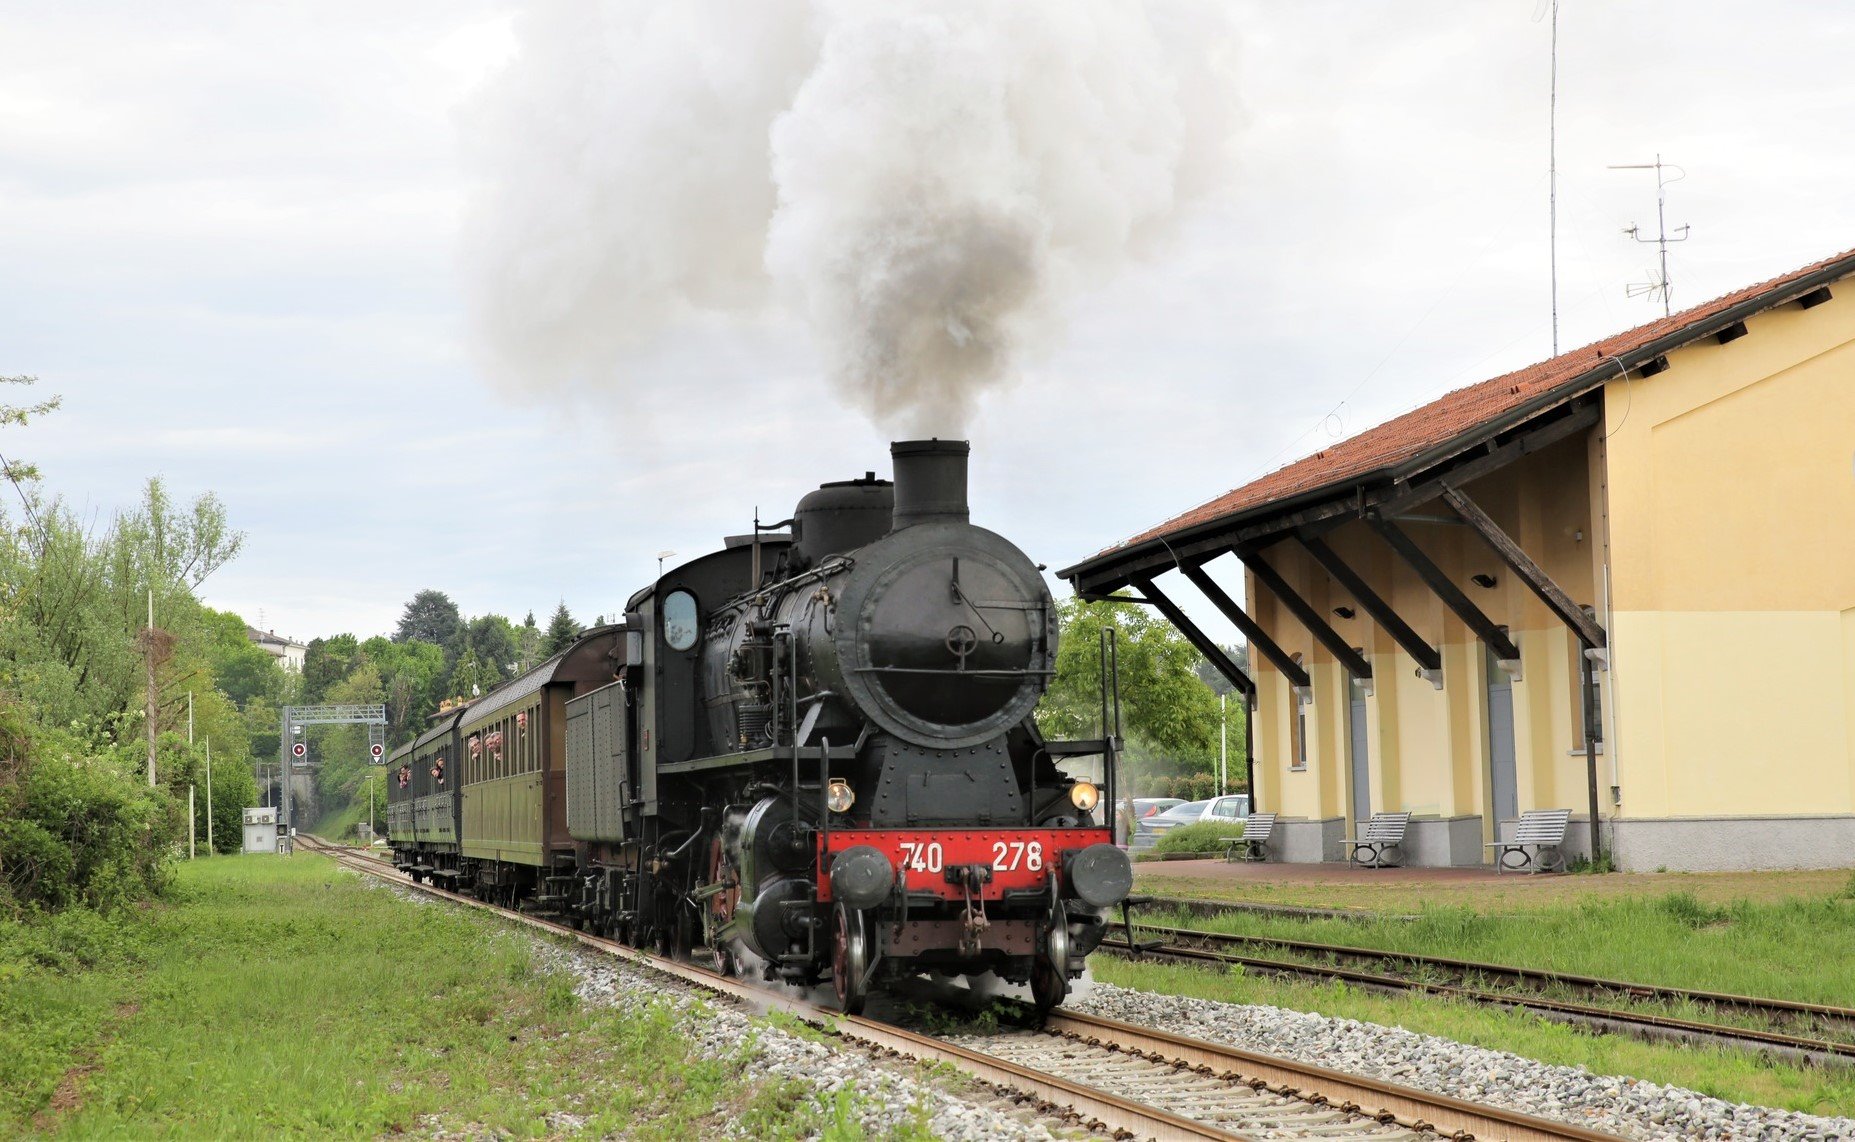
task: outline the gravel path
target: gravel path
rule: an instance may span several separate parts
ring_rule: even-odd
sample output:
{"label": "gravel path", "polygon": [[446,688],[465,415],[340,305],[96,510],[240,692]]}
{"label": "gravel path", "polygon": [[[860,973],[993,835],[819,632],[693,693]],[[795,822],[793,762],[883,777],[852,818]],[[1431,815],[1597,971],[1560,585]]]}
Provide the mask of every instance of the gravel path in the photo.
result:
{"label": "gravel path", "polygon": [[1780,1142],[1855,1139],[1855,1118],[1830,1118],[1733,1103],[1685,1089],[1555,1065],[1401,1029],[1264,1006],[1241,1005],[1138,991],[1098,983],[1065,1005],[1071,1009],[1473,1100],[1486,1102],[1635,1139],[1723,1139]]}

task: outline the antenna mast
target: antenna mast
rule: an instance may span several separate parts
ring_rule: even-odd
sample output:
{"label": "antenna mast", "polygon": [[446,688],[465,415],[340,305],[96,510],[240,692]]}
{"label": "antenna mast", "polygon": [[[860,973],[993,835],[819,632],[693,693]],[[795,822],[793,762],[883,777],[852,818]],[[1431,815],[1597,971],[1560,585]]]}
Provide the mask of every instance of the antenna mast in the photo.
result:
{"label": "antenna mast", "polygon": [[1556,253],[1556,104],[1558,0],[1551,0],[1551,57],[1549,111],[1549,231],[1552,327],[1552,354],[1555,358],[1559,353],[1559,322]]}
{"label": "antenna mast", "polygon": [[[1668,248],[1670,244],[1688,240],[1690,227],[1684,223],[1673,236],[1668,233],[1665,220],[1665,187],[1686,177],[1685,169],[1664,162],[1658,152],[1654,163],[1613,165],[1608,168],[1614,170],[1655,170],[1657,182],[1657,233],[1654,239],[1641,237],[1638,226],[1634,224],[1624,230],[1624,234],[1639,243],[1654,243],[1658,248],[1660,273],[1647,282],[1626,285],[1626,297],[1647,296],[1651,298],[1659,296],[1663,302],[1665,317],[1671,314],[1671,285],[1668,266]],[[1665,170],[1680,172],[1667,178]]]}

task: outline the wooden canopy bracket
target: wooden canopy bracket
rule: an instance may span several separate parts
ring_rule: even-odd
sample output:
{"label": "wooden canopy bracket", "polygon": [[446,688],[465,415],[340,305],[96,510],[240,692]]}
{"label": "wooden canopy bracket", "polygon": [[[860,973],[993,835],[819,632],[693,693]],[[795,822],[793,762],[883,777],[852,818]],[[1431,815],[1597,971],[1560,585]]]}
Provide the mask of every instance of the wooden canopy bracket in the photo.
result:
{"label": "wooden canopy bracket", "polygon": [[1145,599],[1149,600],[1162,615],[1173,624],[1228,681],[1249,699],[1255,699],[1256,684],[1221,648],[1198,628],[1169,597],[1159,590],[1151,578],[1136,577],[1132,581]]}
{"label": "wooden canopy bracket", "polygon": [[1507,565],[1559,619],[1572,630],[1587,648],[1601,648],[1607,644],[1606,632],[1533,560],[1471,499],[1457,487],[1447,486],[1441,496],[1448,506],[1478,533]]}
{"label": "wooden canopy bracket", "polygon": [[1238,551],[1239,558],[1255,575],[1259,583],[1271,591],[1283,604],[1348,671],[1354,678],[1371,679],[1371,666],[1324,618],[1291,587],[1274,568],[1253,551]]}
{"label": "wooden canopy bracket", "polygon": [[1383,598],[1374,591],[1323,539],[1303,528],[1296,536],[1302,546],[1359,605],[1384,630],[1426,671],[1441,671],[1440,651],[1431,646],[1408,625]]}
{"label": "wooden canopy bracket", "polygon": [[1519,660],[1519,651],[1507,634],[1473,603],[1423,551],[1396,524],[1376,512],[1367,515],[1368,522],[1444,604],[1501,660]]}
{"label": "wooden canopy bracket", "polygon": [[1307,687],[1312,684],[1305,668],[1280,647],[1256,621],[1252,618],[1198,565],[1188,564],[1181,568],[1182,572],[1226,617],[1245,637],[1249,644],[1265,657],[1297,687]]}

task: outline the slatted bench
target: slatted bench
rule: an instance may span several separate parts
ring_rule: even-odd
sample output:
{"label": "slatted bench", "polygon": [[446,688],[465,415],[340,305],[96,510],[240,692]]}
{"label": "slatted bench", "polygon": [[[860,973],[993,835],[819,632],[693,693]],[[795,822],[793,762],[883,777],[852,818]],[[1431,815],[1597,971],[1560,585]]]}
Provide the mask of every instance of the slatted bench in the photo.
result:
{"label": "slatted bench", "polygon": [[1266,846],[1271,837],[1276,817],[1274,813],[1256,813],[1246,818],[1244,822],[1244,833],[1241,837],[1228,839],[1225,846],[1224,859],[1233,863],[1239,860],[1258,861],[1267,859]]}
{"label": "slatted bench", "polygon": [[1374,868],[1401,865],[1403,860],[1401,847],[1406,834],[1411,813],[1406,812],[1374,813],[1358,836],[1348,842],[1351,846],[1349,864]]}
{"label": "slatted bench", "polygon": [[1496,872],[1517,871],[1532,873],[1563,870],[1565,861],[1562,849],[1571,813],[1568,808],[1545,810],[1526,810],[1521,814],[1512,839],[1488,844],[1483,847],[1495,850]]}

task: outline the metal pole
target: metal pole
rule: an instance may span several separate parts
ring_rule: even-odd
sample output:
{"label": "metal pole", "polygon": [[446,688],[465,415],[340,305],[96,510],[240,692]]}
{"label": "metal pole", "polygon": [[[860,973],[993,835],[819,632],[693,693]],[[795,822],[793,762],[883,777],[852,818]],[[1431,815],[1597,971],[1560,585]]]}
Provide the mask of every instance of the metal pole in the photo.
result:
{"label": "metal pole", "polygon": [[1603,854],[1599,824],[1598,775],[1595,746],[1601,723],[1601,716],[1597,708],[1593,666],[1588,652],[1580,651],[1585,712],[1585,749],[1588,783],[1588,805],[1590,818],[1592,862],[1595,867],[1601,865]]}
{"label": "metal pole", "polygon": [[207,817],[208,854],[210,857],[214,852],[213,813],[212,768],[210,749],[210,738],[205,741],[206,759]]}
{"label": "metal pole", "polygon": [[292,804],[290,778],[289,753],[291,745],[291,723],[292,707],[285,707],[282,712],[279,763],[280,787],[279,791],[280,823],[287,827],[290,820]]}
{"label": "metal pole", "polygon": [[195,859],[195,845],[197,834],[197,824],[195,818],[195,786],[190,783],[188,789],[189,841],[189,861]]}

